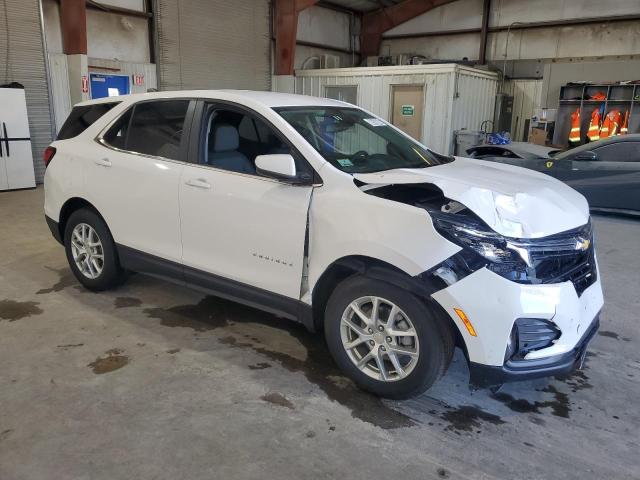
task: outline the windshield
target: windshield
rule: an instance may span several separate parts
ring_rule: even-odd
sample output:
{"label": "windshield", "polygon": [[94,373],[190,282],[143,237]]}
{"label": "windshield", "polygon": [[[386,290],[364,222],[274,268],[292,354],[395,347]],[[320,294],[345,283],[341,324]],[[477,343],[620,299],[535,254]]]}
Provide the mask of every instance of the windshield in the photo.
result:
{"label": "windshield", "polygon": [[329,162],[338,169],[348,173],[368,173],[399,168],[422,168],[450,162],[454,159],[437,154],[401,134],[385,122],[357,108],[325,107],[287,107],[274,109],[292,126]]}

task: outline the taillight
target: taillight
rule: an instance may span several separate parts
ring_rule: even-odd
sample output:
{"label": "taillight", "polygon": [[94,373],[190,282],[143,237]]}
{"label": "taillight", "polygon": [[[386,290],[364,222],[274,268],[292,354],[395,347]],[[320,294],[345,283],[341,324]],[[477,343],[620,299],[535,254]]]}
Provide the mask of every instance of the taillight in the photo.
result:
{"label": "taillight", "polygon": [[44,163],[45,165],[45,169],[49,165],[53,158],[56,152],[56,148],[50,146],[45,149],[43,156]]}

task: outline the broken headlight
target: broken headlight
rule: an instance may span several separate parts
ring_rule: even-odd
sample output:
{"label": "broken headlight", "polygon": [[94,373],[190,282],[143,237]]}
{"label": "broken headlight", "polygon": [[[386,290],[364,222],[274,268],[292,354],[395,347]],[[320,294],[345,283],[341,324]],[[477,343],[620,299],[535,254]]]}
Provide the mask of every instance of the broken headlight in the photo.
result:
{"label": "broken headlight", "polygon": [[480,221],[468,216],[451,214],[434,211],[430,211],[435,229],[444,237],[464,249],[461,258],[456,261],[472,271],[485,267],[502,276],[514,281],[526,281],[535,276],[535,270],[530,267],[529,252],[524,246],[511,243],[509,239],[493,231]]}

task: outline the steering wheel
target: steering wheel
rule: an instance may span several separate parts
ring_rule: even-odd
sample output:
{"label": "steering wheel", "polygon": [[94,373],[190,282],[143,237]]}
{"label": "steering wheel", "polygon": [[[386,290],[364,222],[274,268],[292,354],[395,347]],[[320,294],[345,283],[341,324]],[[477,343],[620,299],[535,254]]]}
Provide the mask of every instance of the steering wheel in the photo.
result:
{"label": "steering wheel", "polygon": [[353,160],[360,159],[365,160],[369,155],[367,151],[361,150],[356,152],[352,155],[349,157]]}

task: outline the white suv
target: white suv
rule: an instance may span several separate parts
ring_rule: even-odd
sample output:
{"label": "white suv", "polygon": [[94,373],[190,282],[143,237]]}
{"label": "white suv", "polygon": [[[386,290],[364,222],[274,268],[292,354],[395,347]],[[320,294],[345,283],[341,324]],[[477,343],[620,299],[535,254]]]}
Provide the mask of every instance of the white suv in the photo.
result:
{"label": "white suv", "polygon": [[225,91],[160,92],[79,103],[45,154],[46,219],[54,236],[64,244],[71,269],[80,282],[93,291],[118,286],[127,270],[143,272],[177,281],[302,323],[310,330],[323,332],[336,363],[361,387],[384,397],[403,398],[423,392],[446,370],[456,345],[462,348],[468,360],[473,384],[488,385],[514,380],[567,373],[582,364],[587,344],[598,328],[598,315],[603,303],[587,202],[581,195],[555,179],[527,169],[436,154],[375,115],[348,104],[327,99],[263,92]]}

